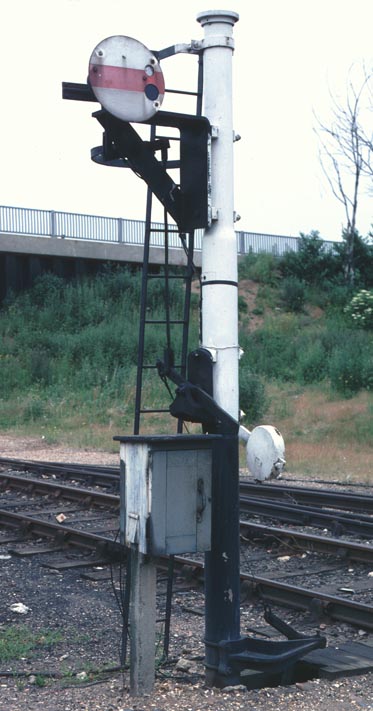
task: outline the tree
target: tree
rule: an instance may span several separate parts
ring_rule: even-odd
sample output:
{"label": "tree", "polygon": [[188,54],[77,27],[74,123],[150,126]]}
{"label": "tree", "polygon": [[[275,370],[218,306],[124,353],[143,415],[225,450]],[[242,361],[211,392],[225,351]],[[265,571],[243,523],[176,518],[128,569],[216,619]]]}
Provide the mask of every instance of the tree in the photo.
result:
{"label": "tree", "polygon": [[294,277],[304,282],[308,285],[323,285],[326,281],[333,281],[336,279],[340,265],[339,260],[337,261],[333,250],[325,248],[325,244],[317,231],[313,231],[308,235],[301,233],[297,252],[288,252],[279,260],[279,267],[281,274],[285,277]]}
{"label": "tree", "polygon": [[345,241],[345,262],[344,266],[345,278],[348,285],[353,286],[355,274],[355,262],[354,258],[355,244],[358,235],[357,226],[357,220],[359,196],[363,180],[369,175],[373,177],[372,155],[373,143],[371,135],[366,132],[364,126],[364,119],[368,105],[373,109],[372,94],[373,74],[365,74],[364,78],[356,86],[351,78],[349,78],[345,100],[341,101],[332,96],[332,118],[329,125],[318,120],[318,126],[316,130],[321,144],[320,157],[322,167],[334,195],[343,204],[345,215],[345,226],[343,232],[343,237]]}

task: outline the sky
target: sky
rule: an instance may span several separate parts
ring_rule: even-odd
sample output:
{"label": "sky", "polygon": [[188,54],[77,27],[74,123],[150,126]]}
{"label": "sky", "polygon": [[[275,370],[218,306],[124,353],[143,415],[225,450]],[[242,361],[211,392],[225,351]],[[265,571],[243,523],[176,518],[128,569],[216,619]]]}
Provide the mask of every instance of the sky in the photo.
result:
{"label": "sky", "polygon": [[[234,130],[243,137],[234,146],[235,175],[234,179],[235,209],[242,217],[235,227],[240,230],[294,236],[317,229],[323,239],[340,239],[345,217],[343,208],[332,194],[320,164],[315,114],[324,122],[330,121],[331,95],[344,98],[351,67],[373,67],[373,0],[265,0],[225,0],[218,4],[202,0],[162,0],[138,3],[118,0],[2,0],[0,7],[0,33],[3,71],[1,78],[1,204],[5,205],[143,219],[145,215],[145,192],[143,182],[130,171],[96,165],[90,159],[90,149],[101,143],[102,129],[91,113],[100,105],[62,100],[61,81],[86,82],[90,54],[101,40],[112,35],[125,35],[136,38],[152,50],[203,38],[203,30],[196,20],[197,13],[210,9],[235,10],[241,17],[234,29],[235,49],[233,60]],[[194,56],[178,55],[161,62],[167,88],[195,89],[197,61]],[[373,199],[365,189],[361,195],[357,226],[363,236],[367,235],[373,221]],[[184,107],[167,93],[161,109],[193,112],[193,107]]]}

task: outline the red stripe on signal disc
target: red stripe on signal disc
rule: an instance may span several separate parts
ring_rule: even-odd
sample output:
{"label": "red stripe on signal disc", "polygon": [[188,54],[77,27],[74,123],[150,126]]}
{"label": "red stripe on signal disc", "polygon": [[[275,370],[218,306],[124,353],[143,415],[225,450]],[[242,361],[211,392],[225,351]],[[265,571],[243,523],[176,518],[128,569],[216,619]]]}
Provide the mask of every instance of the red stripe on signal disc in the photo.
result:
{"label": "red stripe on signal disc", "polygon": [[92,87],[130,91],[144,91],[147,84],[152,84],[157,86],[160,94],[164,94],[165,88],[163,74],[159,71],[155,71],[153,75],[149,77],[145,74],[144,70],[126,68],[114,66],[91,64],[89,70],[89,79]]}

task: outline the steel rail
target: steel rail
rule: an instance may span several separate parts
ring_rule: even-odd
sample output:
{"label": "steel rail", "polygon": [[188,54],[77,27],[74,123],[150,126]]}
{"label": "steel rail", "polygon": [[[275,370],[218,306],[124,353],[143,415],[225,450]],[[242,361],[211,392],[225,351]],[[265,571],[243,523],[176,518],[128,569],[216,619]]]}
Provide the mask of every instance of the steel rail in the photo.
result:
{"label": "steel rail", "polygon": [[252,522],[240,520],[240,533],[246,538],[265,538],[279,541],[287,543],[291,542],[303,550],[315,550],[321,552],[331,552],[338,555],[344,555],[351,559],[367,563],[373,563],[373,548],[371,544],[342,540],[344,539],[323,536],[302,532],[296,531],[292,529],[259,524]]}
{"label": "steel rail", "polygon": [[[261,598],[292,609],[305,610],[315,610],[318,614],[323,613],[335,620],[346,622],[362,628],[373,629],[373,607],[363,603],[353,601],[321,591],[288,584],[264,577],[241,572],[240,574],[241,582],[249,583],[253,593],[257,593]],[[189,566],[195,570],[198,575],[204,568],[203,563],[191,559],[175,556],[175,564],[182,567]]]}
{"label": "steel rail", "polygon": [[[307,610],[317,601],[325,613],[333,619],[347,622],[364,628],[373,629],[373,608],[366,604],[352,601],[317,590],[308,589],[245,573],[241,573],[241,580],[251,583],[262,598],[284,606]],[[22,525],[25,530],[39,536],[57,536],[69,545],[74,545],[84,549],[96,550],[113,558],[124,560],[126,552],[124,546],[117,542],[99,534],[83,532],[61,524],[57,524],[32,517],[6,511],[0,509],[0,521],[14,528]],[[179,567],[192,566],[199,574],[203,573],[204,565],[200,561],[176,556],[175,561]],[[168,558],[156,559],[160,567],[164,567]]]}
{"label": "steel rail", "polygon": [[[373,548],[369,545],[352,541],[346,541],[339,538],[327,537],[271,525],[259,524],[252,521],[242,521],[240,523],[241,534],[245,536],[262,536],[285,540],[291,539],[304,548],[313,547],[321,551],[345,551],[352,559],[373,562]],[[108,506],[117,510],[120,505],[120,499],[118,495],[95,491],[75,486],[71,487],[53,482],[10,474],[0,473],[0,488],[10,487],[20,490],[25,490],[31,493],[39,493],[81,502],[85,506]],[[312,517],[309,511],[304,516],[302,508],[299,512],[295,509],[294,514],[290,508],[289,517],[292,523],[315,525],[312,521]],[[253,501],[253,511],[262,513],[264,508],[269,507],[269,513],[274,516],[281,509],[281,505],[268,502]],[[334,513],[330,514],[315,512],[315,518],[320,517],[319,525],[326,526],[332,524],[331,528],[339,523],[339,518]],[[373,524],[367,525],[363,520],[361,531],[359,526],[359,522],[354,519],[350,527],[356,532],[373,534]],[[345,524],[346,519],[341,518],[341,526]],[[285,517],[289,514],[286,508]],[[252,502],[248,502],[249,509]]]}
{"label": "steel rail", "polygon": [[[283,501],[288,504],[293,503],[322,506],[331,509],[343,509],[351,511],[363,511],[373,514],[373,495],[359,494],[352,492],[342,492],[331,489],[319,489],[308,487],[293,486],[281,483],[275,484],[247,482],[240,481],[240,492],[243,496],[260,499],[271,499],[277,502]],[[54,474],[64,477],[73,477],[80,480],[86,481],[90,479],[95,480],[97,485],[110,486],[115,485],[119,478],[119,466],[82,464],[74,463],[19,460],[0,457],[0,464],[13,469],[17,469]]]}
{"label": "steel rail", "polygon": [[[240,481],[240,493],[262,499],[270,499],[274,500],[285,499],[288,503],[293,502],[359,511],[373,511],[373,497],[365,494],[358,494],[351,492],[340,492],[330,489],[318,489],[307,487],[298,487],[280,483],[276,484],[247,482]],[[106,465],[100,465],[58,462],[52,462],[28,460],[22,460],[0,457],[0,466],[4,465],[10,468],[32,471],[41,471],[45,473],[57,474],[63,476],[72,476],[85,480],[90,477],[98,479],[102,478],[103,483],[111,483],[119,478],[119,467]]]}
{"label": "steel rail", "polygon": [[[345,514],[322,511],[308,507],[304,508],[296,505],[288,505],[269,500],[265,501],[241,496],[240,503],[241,511],[249,512],[253,514],[270,517],[288,523],[299,525],[307,525],[315,527],[329,528],[334,533],[340,534],[345,532],[373,537],[373,521],[358,517],[352,518],[352,513],[348,518]],[[95,491],[75,486],[73,487],[54,482],[6,473],[0,473],[0,488],[13,488],[19,490],[25,490],[30,493],[38,493],[60,497],[75,501],[80,501],[85,505],[100,505],[109,506],[118,509],[120,505],[120,499],[118,495]]]}
{"label": "steel rail", "polygon": [[[240,525],[241,535],[248,537],[265,537],[288,542],[290,539],[303,549],[307,549],[311,546],[318,551],[338,552],[345,551],[350,558],[366,562],[373,562],[373,549],[371,545],[349,541],[302,532],[291,529],[260,524],[241,520]],[[3,487],[12,486],[17,489],[25,489],[32,493],[51,494],[72,500],[79,500],[85,505],[96,505],[107,506],[118,510],[120,503],[119,496],[77,488],[70,488],[60,484],[20,477],[13,475],[8,476],[0,474]],[[16,521],[25,518],[21,514],[17,514]],[[55,525],[56,530],[61,530],[61,525]],[[0,520],[4,517],[0,510]],[[27,523],[34,518],[28,517]]]}
{"label": "steel rail", "polygon": [[120,500],[119,496],[103,492],[99,492],[88,489],[75,486],[68,486],[55,482],[51,482],[39,479],[33,479],[29,477],[24,477],[0,473],[0,488],[13,488],[19,490],[25,490],[31,493],[51,494],[56,497],[60,496],[74,501],[78,500],[87,505],[103,505],[118,509],[120,505]]}
{"label": "steel rail", "polygon": [[7,459],[8,458],[0,458],[0,466],[6,466],[10,469],[17,470],[42,473],[60,476],[63,478],[73,478],[87,482],[87,480],[95,480],[96,485],[107,486],[111,486],[116,485],[119,481],[119,466],[115,467],[98,465],[87,465],[40,461]]}
{"label": "steel rail", "polygon": [[19,459],[0,457],[0,465],[8,465],[11,467],[28,467],[33,466],[36,468],[52,468],[50,469],[60,468],[61,470],[65,469],[69,472],[71,470],[101,472],[119,474],[119,466],[96,464],[84,464],[76,462],[63,462],[39,460],[29,460]]}
{"label": "steel rail", "polygon": [[12,528],[21,528],[25,531],[43,537],[56,537],[70,545],[78,546],[85,549],[98,550],[103,554],[116,557],[119,556],[123,557],[123,547],[118,541],[110,539],[100,534],[81,531],[65,525],[44,520],[31,516],[0,509],[0,524],[8,526]]}
{"label": "steel rail", "polygon": [[261,598],[293,609],[308,610],[316,609],[319,614],[323,613],[336,621],[342,621],[362,628],[373,629],[373,608],[368,604],[348,600],[339,596],[329,594],[320,590],[310,589],[291,585],[264,577],[247,574],[241,574],[241,579],[251,583],[259,594]]}
{"label": "steel rail", "polygon": [[244,512],[272,518],[289,523],[325,528],[331,528],[334,532],[343,533],[351,533],[364,536],[373,537],[373,518],[365,517],[360,514],[347,514],[336,510],[332,511],[309,506],[301,506],[295,503],[290,503],[286,504],[273,500],[263,500],[259,498],[245,497],[240,496],[240,511]]}
{"label": "steel rail", "polygon": [[278,484],[258,484],[250,482],[240,482],[240,494],[248,496],[254,496],[258,498],[268,498],[279,501],[285,499],[288,503],[293,502],[317,505],[326,507],[368,512],[373,513],[373,497],[366,494],[359,494],[352,492],[342,492],[329,489],[319,489],[307,487],[301,487]]}

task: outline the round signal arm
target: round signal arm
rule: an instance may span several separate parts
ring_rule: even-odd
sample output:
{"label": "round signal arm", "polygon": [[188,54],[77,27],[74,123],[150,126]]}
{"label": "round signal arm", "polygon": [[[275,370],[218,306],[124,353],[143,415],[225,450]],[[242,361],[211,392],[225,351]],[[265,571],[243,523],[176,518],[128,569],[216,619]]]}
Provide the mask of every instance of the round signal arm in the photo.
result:
{"label": "round signal arm", "polygon": [[133,38],[116,34],[103,40],[94,49],[90,57],[89,66],[88,82],[97,100],[111,115],[128,122],[143,122],[151,118],[159,109],[164,98],[165,88],[163,74],[159,63],[155,56],[145,45]]}
{"label": "round signal arm", "polygon": [[283,470],[286,463],[285,458],[285,446],[283,438],[281,434],[277,428],[269,425],[261,425],[253,429],[247,440],[246,449],[247,466],[254,478],[259,481],[263,481],[270,478],[279,478]]}

